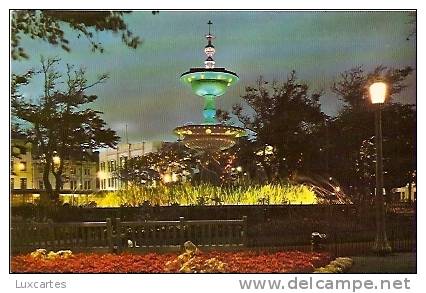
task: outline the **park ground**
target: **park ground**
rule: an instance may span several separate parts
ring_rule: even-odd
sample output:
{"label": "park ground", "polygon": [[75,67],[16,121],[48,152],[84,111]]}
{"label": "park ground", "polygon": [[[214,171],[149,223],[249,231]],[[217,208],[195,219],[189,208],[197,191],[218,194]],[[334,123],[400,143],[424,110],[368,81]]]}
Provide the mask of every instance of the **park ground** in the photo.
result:
{"label": "park ground", "polygon": [[348,273],[410,273],[416,273],[417,271],[416,253],[415,252],[411,253],[394,253],[385,257],[371,255],[363,256],[356,256],[352,257],[354,262],[351,268]]}

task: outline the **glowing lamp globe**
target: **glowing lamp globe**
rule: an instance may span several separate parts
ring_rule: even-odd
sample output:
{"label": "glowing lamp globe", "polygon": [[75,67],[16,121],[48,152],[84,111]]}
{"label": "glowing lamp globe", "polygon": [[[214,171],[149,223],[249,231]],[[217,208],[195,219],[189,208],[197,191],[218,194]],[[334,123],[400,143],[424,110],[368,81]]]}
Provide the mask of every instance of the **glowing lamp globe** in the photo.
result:
{"label": "glowing lamp globe", "polygon": [[59,165],[61,161],[60,157],[58,156],[53,156],[52,161],[53,159],[53,163],[56,165]]}
{"label": "glowing lamp globe", "polygon": [[20,162],[18,165],[18,170],[21,171],[25,171],[26,169],[26,165],[24,163]]}
{"label": "glowing lamp globe", "polygon": [[383,104],[385,101],[387,93],[387,84],[383,82],[374,82],[369,88],[370,97],[373,104]]}

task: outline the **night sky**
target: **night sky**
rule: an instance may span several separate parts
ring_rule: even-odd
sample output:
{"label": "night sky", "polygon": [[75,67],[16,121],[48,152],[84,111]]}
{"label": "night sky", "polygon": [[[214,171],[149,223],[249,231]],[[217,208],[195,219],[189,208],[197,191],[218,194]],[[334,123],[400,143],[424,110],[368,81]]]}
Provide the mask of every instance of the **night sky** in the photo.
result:
{"label": "night sky", "polygon": [[[203,51],[206,41],[204,37],[208,29],[206,22],[211,19],[213,23],[212,33],[216,35],[214,42],[216,49],[215,61],[217,67],[224,67],[237,73],[241,80],[218,100],[218,107],[229,111],[233,104],[239,102],[245,86],[253,85],[260,75],[269,80],[285,80],[289,72],[294,69],[300,78],[316,89],[323,89],[327,92],[321,101],[323,112],[334,115],[341,105],[329,89],[333,80],[340,72],[362,64],[368,69],[380,64],[398,67],[416,65],[416,40],[405,40],[412,29],[407,12],[170,12],[161,11],[157,16],[147,12],[135,12],[125,17],[131,31],[143,38],[143,44],[135,51],[122,44],[120,35],[115,36],[111,33],[98,33],[94,40],[102,42],[106,51],[102,54],[91,52],[89,43],[84,37],[76,39],[73,32],[68,36],[73,50],[69,53],[40,41],[24,40],[23,44],[30,56],[30,60],[12,61],[12,72],[20,73],[29,68],[39,66],[40,56],[50,57],[59,56],[66,63],[84,66],[92,78],[101,73],[107,72],[111,75],[108,81],[92,90],[100,97],[92,107],[105,113],[103,118],[124,140],[124,130],[127,123],[129,142],[146,140],[175,140],[172,130],[185,122],[201,122],[202,100],[178,80],[180,75],[191,67],[201,67],[205,58]],[[396,99],[405,103],[416,103],[414,74],[409,80],[409,87]],[[24,90],[25,97],[35,99],[40,95],[40,78]]]}

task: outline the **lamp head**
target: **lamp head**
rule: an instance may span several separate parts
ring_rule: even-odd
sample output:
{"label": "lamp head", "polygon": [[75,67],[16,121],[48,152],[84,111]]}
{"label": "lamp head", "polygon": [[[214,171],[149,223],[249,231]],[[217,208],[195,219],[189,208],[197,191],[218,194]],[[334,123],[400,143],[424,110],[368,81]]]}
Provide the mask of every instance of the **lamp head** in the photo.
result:
{"label": "lamp head", "polygon": [[53,162],[55,165],[59,165],[61,161],[60,157],[56,155],[52,157],[53,161]]}
{"label": "lamp head", "polygon": [[26,165],[22,162],[21,161],[18,165],[19,172],[20,171],[25,171],[26,167]]}
{"label": "lamp head", "polygon": [[374,83],[370,85],[369,90],[370,97],[373,104],[382,104],[385,102],[388,90],[387,88],[387,84],[385,82],[379,81],[378,82],[374,82]]}

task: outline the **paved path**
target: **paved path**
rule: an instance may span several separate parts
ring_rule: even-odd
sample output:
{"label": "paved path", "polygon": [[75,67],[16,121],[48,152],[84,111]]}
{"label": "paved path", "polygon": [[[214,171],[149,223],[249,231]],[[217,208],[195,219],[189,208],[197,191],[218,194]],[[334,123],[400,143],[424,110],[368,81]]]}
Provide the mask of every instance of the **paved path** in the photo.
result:
{"label": "paved path", "polygon": [[352,267],[347,273],[416,273],[416,253],[395,253],[385,257],[375,256],[358,256],[350,257],[355,261]]}

